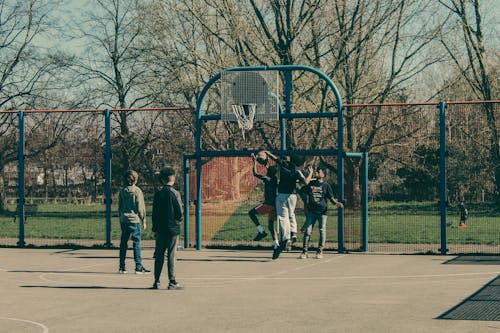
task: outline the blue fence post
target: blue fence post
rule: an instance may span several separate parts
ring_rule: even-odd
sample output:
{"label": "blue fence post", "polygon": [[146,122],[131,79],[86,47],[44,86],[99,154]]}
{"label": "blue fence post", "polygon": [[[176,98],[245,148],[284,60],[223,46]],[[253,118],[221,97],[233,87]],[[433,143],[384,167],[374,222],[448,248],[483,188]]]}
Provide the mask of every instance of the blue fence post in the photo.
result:
{"label": "blue fence post", "polygon": [[[195,218],[196,224],[195,228],[196,246],[196,250],[201,250],[202,248],[202,181],[202,169],[201,152],[202,148],[201,135],[201,109],[204,95],[208,89],[208,83],[202,92],[197,104],[196,132],[195,135],[196,163],[196,187],[195,210]],[[217,79],[214,78],[211,80],[215,81]],[[217,78],[221,76],[218,74]]]}
{"label": "blue fence post", "polygon": [[446,146],[446,102],[440,102],[439,105],[440,133],[440,218],[441,240],[441,244],[440,253],[444,255],[447,253],[447,232],[446,227],[447,211],[447,176],[446,169],[447,165],[446,161],[447,157]]}
{"label": "blue fence post", "polygon": [[190,159],[184,156],[184,248],[189,248],[190,237],[189,234],[190,233],[189,226],[189,198],[190,178],[189,180],[190,174]]}
{"label": "blue fence post", "polygon": [[[338,197],[341,202],[345,203],[344,196],[344,162],[343,139],[343,113],[342,106],[339,102],[338,107],[338,130],[337,145],[338,143],[337,152],[337,170],[338,192]],[[338,253],[344,253],[344,208],[338,208]]]}
{"label": "blue fence post", "polygon": [[368,251],[368,227],[369,229],[368,220],[368,153],[363,151],[362,156],[363,177],[362,192],[362,228],[363,238],[362,251]]}
{"label": "blue fence post", "polygon": [[[287,69],[284,73],[285,87],[284,94],[285,104],[285,108],[283,111],[280,107],[279,112],[285,111],[283,113],[289,114],[291,111],[291,106],[292,98],[291,94],[292,86],[292,73]],[[287,138],[286,134],[287,130],[286,118],[281,117],[281,113],[279,119],[280,127],[281,145],[280,149],[286,152],[287,148]]]}
{"label": "blue fence post", "polygon": [[19,110],[18,115],[18,128],[19,132],[18,151],[18,203],[16,208],[19,219],[19,239],[17,243],[18,247],[25,247],[25,232],[24,228],[25,216],[25,176],[25,166],[24,162],[25,154],[25,148],[24,125],[24,114],[23,110]]}
{"label": "blue fence post", "polygon": [[112,157],[111,150],[111,131],[110,110],[105,108],[105,195],[106,217],[106,241],[105,245],[108,249],[112,246],[111,239],[111,205],[112,201],[111,194],[111,161]]}

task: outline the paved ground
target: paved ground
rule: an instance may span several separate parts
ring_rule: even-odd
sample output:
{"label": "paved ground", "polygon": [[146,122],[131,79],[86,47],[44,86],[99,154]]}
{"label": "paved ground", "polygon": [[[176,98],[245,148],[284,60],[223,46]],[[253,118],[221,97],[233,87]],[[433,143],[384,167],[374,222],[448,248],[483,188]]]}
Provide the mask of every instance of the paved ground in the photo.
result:
{"label": "paved ground", "polygon": [[[471,257],[326,253],[322,260],[310,259],[298,260],[298,252],[285,253],[275,262],[270,260],[270,253],[265,251],[191,250],[179,251],[178,280],[187,286],[183,291],[149,290],[153,280],[151,275],[117,274],[118,263],[117,250],[6,249],[0,248],[0,332],[257,332],[485,332],[500,332],[500,320],[464,320],[442,319],[444,314],[457,307],[497,278],[500,273],[500,257]],[[153,269],[152,250],[147,248],[143,253],[145,266]],[[500,310],[499,296],[490,292],[489,301],[493,300],[493,312]],[[133,268],[132,258],[127,260],[129,270]]]}

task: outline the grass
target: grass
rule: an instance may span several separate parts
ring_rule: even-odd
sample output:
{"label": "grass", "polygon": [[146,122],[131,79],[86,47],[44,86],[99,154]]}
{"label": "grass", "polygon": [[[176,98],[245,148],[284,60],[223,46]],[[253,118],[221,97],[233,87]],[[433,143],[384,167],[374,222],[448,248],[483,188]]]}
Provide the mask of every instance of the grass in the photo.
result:
{"label": "grass", "polygon": [[[436,244],[440,243],[440,216],[436,205],[431,203],[395,203],[385,202],[376,204],[373,208],[369,206],[369,242],[376,243]],[[471,244],[500,245],[500,214],[490,210],[491,215],[487,216],[482,211],[479,216],[471,215],[466,229],[458,228],[458,216],[450,213],[447,220],[454,219],[454,224],[447,228],[447,242],[451,244]],[[256,228],[248,217],[247,212],[254,205],[242,204],[231,216],[221,229],[212,240],[224,240],[247,241],[252,239],[256,234]],[[344,239],[354,242],[361,242],[362,225],[361,224],[360,211],[352,211],[346,210],[344,222]],[[327,232],[327,240],[337,239],[338,228],[336,210],[331,208],[328,213]],[[306,219],[301,209],[297,209],[296,215],[299,229]],[[267,227],[267,216],[258,216],[262,226]],[[312,241],[317,242],[319,232],[313,231]]]}
{"label": "grass", "polygon": [[[370,203],[369,218],[369,242],[373,243],[440,244],[440,216],[435,203],[401,203],[382,202],[378,203]],[[25,229],[25,238],[56,239],[85,239],[106,240],[105,214],[105,206],[101,204],[86,205],[68,204],[40,204],[36,215],[28,217]],[[467,229],[458,228],[458,213],[450,207],[448,219],[454,224],[447,229],[447,243],[452,244],[469,244],[500,245],[500,214],[487,205],[471,208]],[[253,239],[257,231],[255,226],[248,217],[247,212],[255,203],[242,203],[210,241],[249,241]],[[344,228],[346,241],[361,242],[361,228],[360,211],[346,211]],[[0,238],[18,238],[19,224],[13,222],[13,214],[0,214]],[[334,242],[337,238],[337,218],[335,209],[330,209],[327,228],[327,239]],[[120,226],[116,215],[117,207],[113,205],[112,212],[111,238],[116,241],[120,235]],[[142,235],[143,239],[153,239],[151,228],[151,212],[148,211],[148,228]],[[302,210],[298,208],[296,213],[299,229],[306,219]],[[262,225],[267,229],[267,216],[259,216]],[[318,232],[314,230],[312,241],[317,242]],[[13,205],[9,211],[15,210]],[[220,210],[224,209],[223,202]]]}
{"label": "grass", "polygon": [[[33,216],[28,216],[24,228],[26,238],[77,239],[87,239],[106,240],[105,212],[105,205],[101,204],[82,205],[74,204],[39,204],[37,213]],[[13,223],[13,213],[0,215],[0,238],[17,238],[19,234],[19,227],[18,222]],[[111,239],[119,239],[120,235],[120,227],[117,215],[116,216],[117,207],[112,206],[112,214]],[[153,239],[153,235],[151,231],[151,225],[142,233],[142,239]],[[8,209],[13,212],[16,207],[13,206]],[[146,221],[150,224],[150,219]],[[151,212],[147,213],[151,216]]]}

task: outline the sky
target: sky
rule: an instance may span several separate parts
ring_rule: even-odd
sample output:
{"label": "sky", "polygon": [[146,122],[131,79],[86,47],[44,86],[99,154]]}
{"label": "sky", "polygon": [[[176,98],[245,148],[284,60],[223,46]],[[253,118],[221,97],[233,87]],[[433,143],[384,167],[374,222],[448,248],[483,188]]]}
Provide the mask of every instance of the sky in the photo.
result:
{"label": "sky", "polygon": [[[489,28],[484,30],[485,40],[488,43],[487,48],[500,49],[500,0],[482,0],[481,3],[482,11],[485,24]],[[58,7],[58,11],[55,15],[58,22],[63,25],[70,25],[81,21],[82,17],[82,12],[93,8],[98,9],[95,0],[62,0],[62,4]],[[43,43],[52,47],[53,46],[59,47],[63,49],[76,49],[81,48],[83,43],[78,41],[58,41],[59,39],[63,40],[62,36],[53,36],[44,39]]]}

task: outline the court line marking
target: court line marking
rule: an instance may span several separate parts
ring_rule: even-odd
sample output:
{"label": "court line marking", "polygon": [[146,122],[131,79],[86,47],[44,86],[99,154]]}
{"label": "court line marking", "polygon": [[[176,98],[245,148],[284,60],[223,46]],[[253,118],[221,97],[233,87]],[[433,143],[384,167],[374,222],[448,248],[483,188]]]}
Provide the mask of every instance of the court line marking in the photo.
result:
{"label": "court line marking", "polygon": [[416,279],[425,278],[432,278],[461,277],[459,276],[468,277],[481,276],[496,275],[500,274],[500,271],[496,272],[484,272],[462,273],[436,274],[428,275],[429,274],[419,275],[377,275],[361,276],[357,275],[345,276],[337,276],[319,277],[315,276],[307,277],[277,277],[273,275],[265,276],[256,276],[252,277],[246,276],[230,276],[224,277],[222,276],[218,277],[210,276],[188,277],[183,277],[182,280],[255,280],[260,280],[264,279],[275,280],[332,280],[355,279],[408,279],[412,278]]}
{"label": "court line marking", "polygon": [[7,320],[23,322],[32,324],[40,327],[43,329],[43,333],[45,333],[49,332],[49,329],[44,325],[38,322],[22,319],[16,318],[4,317],[0,317],[0,320]]}

